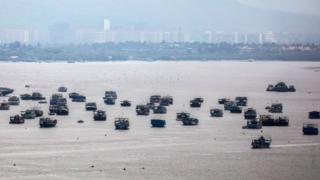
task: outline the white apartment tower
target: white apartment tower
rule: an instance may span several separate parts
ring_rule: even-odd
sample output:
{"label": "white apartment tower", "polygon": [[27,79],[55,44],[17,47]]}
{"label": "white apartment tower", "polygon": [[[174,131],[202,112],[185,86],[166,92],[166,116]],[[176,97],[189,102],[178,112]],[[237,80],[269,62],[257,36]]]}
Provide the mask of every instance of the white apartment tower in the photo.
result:
{"label": "white apartment tower", "polygon": [[111,25],[110,21],[108,19],[104,19],[104,31],[110,31],[110,27]]}

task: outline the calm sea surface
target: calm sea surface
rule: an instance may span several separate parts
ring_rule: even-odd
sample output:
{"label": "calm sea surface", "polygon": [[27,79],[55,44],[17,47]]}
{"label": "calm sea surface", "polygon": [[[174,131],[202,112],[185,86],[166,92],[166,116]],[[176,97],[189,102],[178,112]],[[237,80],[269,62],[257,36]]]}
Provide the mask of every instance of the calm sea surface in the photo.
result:
{"label": "calm sea surface", "polygon": [[[0,86],[14,88],[16,95],[38,91],[42,93],[49,99],[59,86],[67,86],[69,92],[74,91],[87,95],[87,101],[97,102],[99,109],[106,110],[108,118],[106,122],[94,122],[92,112],[85,111],[83,103],[74,103],[68,100],[71,115],[55,117],[59,120],[56,128],[40,129],[38,125],[38,119],[28,120],[22,125],[9,125],[9,116],[32,107],[41,107],[47,115],[48,104],[41,105],[31,101],[22,101],[19,107],[12,106],[10,111],[0,111],[0,179],[28,179],[32,180],[55,179],[137,179],[212,180],[241,179],[245,180],[266,179],[285,180],[320,179],[320,136],[302,136],[302,123],[308,121],[307,113],[312,110],[320,110],[320,63],[312,62],[240,62],[220,61],[218,62],[124,62],[88,63],[0,63]],[[214,107],[223,108],[217,102],[218,98],[227,97],[232,99],[237,96],[248,96],[248,107],[256,108],[259,114],[266,114],[265,106],[275,102],[281,102],[284,106],[284,114],[290,117],[290,127],[264,127],[262,132],[258,130],[244,130],[245,121],[242,114],[232,114],[225,112],[223,118],[209,118],[209,109]],[[153,115],[142,117],[135,116],[135,104],[146,103],[152,94],[172,95],[175,103],[169,107],[167,115]],[[251,139],[261,133],[271,135],[273,140],[271,149],[251,150]],[[265,91],[268,84],[276,84],[279,80],[296,86],[297,93],[274,93]],[[176,112],[187,111],[200,120],[199,126],[188,127],[182,126],[180,122],[175,120]],[[114,118],[119,116],[130,117],[130,131],[114,131]],[[119,95],[115,106],[106,106],[102,99],[105,90],[115,90]],[[160,129],[150,128],[150,118],[161,118],[167,120],[167,127]],[[190,98],[202,96],[205,100],[201,109],[192,109],[188,106]],[[120,108],[119,101],[127,98],[133,102],[133,106],[128,108]],[[86,121],[82,124],[76,123],[80,119]],[[1,96],[0,101],[8,99]],[[27,83],[31,88],[24,88]]]}

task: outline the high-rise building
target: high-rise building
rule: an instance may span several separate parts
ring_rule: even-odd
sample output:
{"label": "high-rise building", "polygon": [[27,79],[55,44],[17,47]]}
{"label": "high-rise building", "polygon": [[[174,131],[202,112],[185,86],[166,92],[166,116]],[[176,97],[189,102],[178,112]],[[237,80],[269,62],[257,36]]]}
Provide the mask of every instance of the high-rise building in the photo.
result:
{"label": "high-rise building", "polygon": [[212,43],[213,39],[212,31],[206,31],[205,33],[204,42],[211,43]]}
{"label": "high-rise building", "polygon": [[264,42],[271,43],[276,43],[277,42],[276,39],[275,34],[271,31],[264,33]]}
{"label": "high-rise building", "polygon": [[111,25],[111,23],[108,19],[104,19],[104,26],[103,27],[104,31],[110,31]]}

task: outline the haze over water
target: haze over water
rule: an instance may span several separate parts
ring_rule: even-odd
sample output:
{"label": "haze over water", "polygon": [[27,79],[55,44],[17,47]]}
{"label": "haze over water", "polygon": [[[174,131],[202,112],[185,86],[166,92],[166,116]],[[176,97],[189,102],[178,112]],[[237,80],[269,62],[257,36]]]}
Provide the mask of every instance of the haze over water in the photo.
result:
{"label": "haze over water", "polygon": [[[302,124],[307,121],[308,111],[320,110],[320,62],[234,62],[226,61],[204,62],[132,62],[77,63],[0,63],[0,86],[15,88],[15,95],[37,91],[42,93],[49,99],[52,93],[56,93],[59,86],[67,86],[69,92],[78,92],[87,96],[87,102],[96,101],[99,109],[106,110],[108,118],[106,122],[94,122],[92,112],[85,111],[84,103],[75,103],[68,99],[70,116],[57,116],[58,122],[57,127],[48,129],[39,129],[38,120],[27,120],[23,125],[9,125],[9,116],[20,113],[20,111],[36,106],[42,107],[46,116],[48,112],[48,104],[40,105],[36,102],[24,101],[17,107],[11,106],[10,111],[0,111],[0,179],[149,179],[224,179],[275,179],[279,180],[288,179],[319,179],[320,161],[320,136],[302,136]],[[223,118],[209,118],[209,109],[215,107],[224,108],[216,102],[219,98],[226,97],[233,99],[237,96],[248,96],[248,106],[257,109],[258,114],[267,114],[265,107],[277,101],[284,104],[284,114],[290,117],[289,127],[262,127],[263,134],[272,135],[271,149],[251,150],[251,139],[261,134],[260,130],[245,130],[241,128],[246,122],[242,115],[225,112]],[[172,95],[174,99],[173,105],[168,107],[168,113],[164,115],[152,115],[143,117],[135,115],[135,105],[147,102],[152,94]],[[297,92],[291,93],[274,93],[265,91],[268,84],[276,84],[279,80],[296,86]],[[175,120],[176,112],[187,111],[200,120],[199,126],[183,127],[180,122]],[[114,118],[119,116],[130,117],[130,131],[114,131]],[[102,98],[106,90],[115,90],[118,94],[117,104],[113,106],[105,105]],[[162,129],[150,128],[150,118],[161,118],[167,120],[167,127]],[[199,96],[204,97],[204,103],[200,109],[189,107],[189,100]],[[120,107],[119,100],[130,99],[134,104],[128,108]],[[80,119],[86,121],[82,124],[76,123]],[[8,97],[0,97],[1,102]],[[27,83],[31,88],[24,88]]]}

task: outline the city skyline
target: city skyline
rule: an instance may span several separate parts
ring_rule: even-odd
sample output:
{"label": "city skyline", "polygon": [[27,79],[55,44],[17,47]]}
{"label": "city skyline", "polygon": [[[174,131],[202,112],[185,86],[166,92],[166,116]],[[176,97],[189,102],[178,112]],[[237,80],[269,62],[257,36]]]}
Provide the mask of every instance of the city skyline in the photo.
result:
{"label": "city skyline", "polygon": [[301,34],[297,33],[266,31],[258,32],[228,31],[209,29],[198,31],[189,31],[184,29],[178,28],[171,30],[163,30],[152,28],[147,28],[141,24],[136,25],[134,24],[127,27],[114,25],[108,18],[101,19],[100,27],[85,27],[77,26],[67,23],[56,23],[49,26],[47,30],[14,28],[16,29],[0,29],[0,43],[9,43],[17,41],[28,44],[44,43],[51,44],[65,44],[72,43],[76,44],[87,43],[122,42],[128,41],[141,42],[151,42],[155,43],[164,42],[195,42],[218,43],[224,42],[237,44],[238,43],[277,43],[281,44],[296,43],[320,43],[320,33]]}
{"label": "city skyline", "polygon": [[115,1],[107,0],[71,0],[67,1],[59,0],[48,0],[44,2],[39,0],[1,0],[0,15],[0,43],[8,43],[16,41],[33,44],[37,42],[51,44],[119,42],[127,41],[148,42],[160,42],[164,41],[173,42],[202,42],[259,43],[269,42],[276,43],[320,43],[320,31],[320,3],[316,0],[306,0],[302,2],[298,0],[284,0],[280,3],[275,0],[262,0],[258,1],[250,0],[177,0],[171,1],[167,0],[159,1],[135,0],[130,1],[122,0]]}

